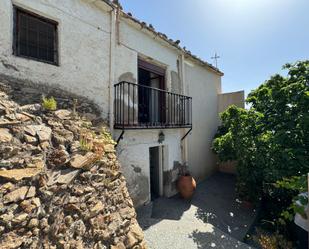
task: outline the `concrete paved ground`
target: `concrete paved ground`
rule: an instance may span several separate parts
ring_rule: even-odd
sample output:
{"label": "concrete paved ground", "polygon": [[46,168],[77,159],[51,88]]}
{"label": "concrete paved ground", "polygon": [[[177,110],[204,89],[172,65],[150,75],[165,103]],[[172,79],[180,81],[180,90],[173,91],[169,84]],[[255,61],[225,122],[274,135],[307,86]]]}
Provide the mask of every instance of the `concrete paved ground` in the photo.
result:
{"label": "concrete paved ground", "polygon": [[243,208],[236,197],[235,190],[235,177],[225,174],[217,173],[198,185],[196,192],[192,200],[188,201],[181,199],[178,195],[171,198],[160,198],[148,205],[137,210],[139,223],[143,229],[146,240],[151,249],[185,249],[224,248],[250,248],[249,246],[241,242],[254,220],[256,215],[255,211]]}

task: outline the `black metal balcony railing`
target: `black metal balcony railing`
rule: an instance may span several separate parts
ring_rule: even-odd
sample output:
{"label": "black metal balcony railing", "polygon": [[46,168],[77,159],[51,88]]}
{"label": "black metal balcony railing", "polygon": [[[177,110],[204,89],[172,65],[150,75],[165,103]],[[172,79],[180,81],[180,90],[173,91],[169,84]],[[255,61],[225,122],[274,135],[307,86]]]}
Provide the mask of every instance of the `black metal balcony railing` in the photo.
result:
{"label": "black metal balcony railing", "polygon": [[192,98],[187,96],[173,93],[161,89],[128,82],[121,82],[116,84],[115,83],[114,100],[114,106],[115,122],[114,127],[117,129],[133,129],[156,128],[192,128]]}

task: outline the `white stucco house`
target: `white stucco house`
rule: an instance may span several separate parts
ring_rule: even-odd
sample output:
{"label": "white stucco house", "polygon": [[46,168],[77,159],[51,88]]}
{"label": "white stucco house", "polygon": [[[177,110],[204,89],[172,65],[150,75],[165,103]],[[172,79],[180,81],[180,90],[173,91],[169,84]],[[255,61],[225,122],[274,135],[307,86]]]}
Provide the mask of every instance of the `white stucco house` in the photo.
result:
{"label": "white stucco house", "polygon": [[171,196],[177,192],[175,186],[180,166],[185,164],[198,182],[216,170],[216,159],[210,148],[211,142],[219,124],[218,112],[222,104],[221,91],[221,78],[224,74],[213,66],[195,56],[179,46],[179,41],[170,40],[166,35],[156,31],[152,26],[133,18],[131,14],[123,12],[118,5],[102,0],[0,0],[0,77],[8,77],[40,84],[47,84],[64,89],[93,100],[101,109],[102,115],[109,123],[112,134],[118,142],[117,150],[122,169],[127,179],[129,191],[137,207],[158,196]]}

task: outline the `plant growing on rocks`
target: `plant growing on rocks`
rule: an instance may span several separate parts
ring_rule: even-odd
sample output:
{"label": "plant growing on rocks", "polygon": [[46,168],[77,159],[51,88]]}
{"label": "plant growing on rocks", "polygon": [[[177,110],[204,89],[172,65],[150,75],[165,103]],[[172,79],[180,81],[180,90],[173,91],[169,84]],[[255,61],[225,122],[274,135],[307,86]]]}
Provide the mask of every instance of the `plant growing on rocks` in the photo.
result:
{"label": "plant growing on rocks", "polygon": [[[102,129],[103,133],[101,131],[97,136],[94,131],[88,131],[90,130],[84,128],[81,130],[79,144],[80,150],[84,152],[84,153],[88,152],[92,152],[96,154],[99,159],[105,152],[105,147],[106,147],[109,147],[109,143],[110,144],[114,145],[115,144],[111,136],[106,130],[107,129],[103,127]],[[108,150],[108,148],[107,149],[107,152],[112,152]]]}
{"label": "plant growing on rocks", "polygon": [[100,133],[100,138],[101,138],[107,143],[116,144],[116,143],[113,139],[110,132],[108,131],[106,127],[102,127]]}
{"label": "plant growing on rocks", "polygon": [[50,97],[50,98],[43,96],[42,101],[42,107],[46,110],[51,111],[55,111],[57,108],[57,103],[55,99],[53,98],[55,97]]}
{"label": "plant growing on rocks", "polygon": [[92,141],[90,141],[86,138],[82,136],[81,137],[79,141],[80,145],[80,149],[85,152],[91,151],[93,147]]}

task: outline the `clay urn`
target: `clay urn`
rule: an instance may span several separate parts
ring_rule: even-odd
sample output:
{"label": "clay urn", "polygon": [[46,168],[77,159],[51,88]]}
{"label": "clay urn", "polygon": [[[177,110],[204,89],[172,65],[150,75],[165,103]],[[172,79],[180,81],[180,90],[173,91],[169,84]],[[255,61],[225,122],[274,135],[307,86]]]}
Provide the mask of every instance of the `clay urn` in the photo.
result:
{"label": "clay urn", "polygon": [[187,175],[183,175],[179,176],[177,183],[177,187],[180,194],[184,199],[188,199],[192,198],[193,195],[196,188],[196,182],[192,176],[188,174]]}

